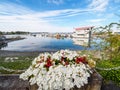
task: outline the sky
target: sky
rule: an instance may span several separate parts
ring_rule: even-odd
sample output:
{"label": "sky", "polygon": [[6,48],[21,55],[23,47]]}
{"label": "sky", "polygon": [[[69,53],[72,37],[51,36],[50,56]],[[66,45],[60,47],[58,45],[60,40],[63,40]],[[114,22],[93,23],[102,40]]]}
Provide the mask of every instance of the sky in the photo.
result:
{"label": "sky", "polygon": [[92,26],[104,26],[109,24],[112,22],[119,22],[120,18],[120,0],[0,0],[0,31],[6,31],[4,32],[11,31],[18,31],[37,32],[73,32],[75,27]]}

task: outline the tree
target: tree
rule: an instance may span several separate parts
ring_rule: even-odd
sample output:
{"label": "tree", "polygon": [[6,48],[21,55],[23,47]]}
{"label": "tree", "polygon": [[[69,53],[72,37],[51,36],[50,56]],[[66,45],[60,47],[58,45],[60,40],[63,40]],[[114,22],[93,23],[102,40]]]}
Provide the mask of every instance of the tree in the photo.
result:
{"label": "tree", "polygon": [[[102,35],[102,39],[104,40],[104,44],[102,41],[102,44],[99,44],[98,47],[102,47],[102,53],[103,51],[105,56],[106,54],[106,58],[107,58],[111,60],[114,58],[119,58],[120,52],[120,34],[113,34],[112,31],[113,28],[116,24],[118,30],[120,27],[120,23],[109,23],[111,24],[104,26],[106,27],[99,27],[98,26],[97,31],[99,31],[101,35]],[[103,33],[100,32],[105,32]]]}

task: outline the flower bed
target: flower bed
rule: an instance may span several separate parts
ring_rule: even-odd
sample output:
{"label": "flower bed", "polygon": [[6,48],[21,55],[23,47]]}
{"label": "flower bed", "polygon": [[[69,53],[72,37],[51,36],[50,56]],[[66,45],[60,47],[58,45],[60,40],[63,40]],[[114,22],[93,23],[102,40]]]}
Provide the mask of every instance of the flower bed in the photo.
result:
{"label": "flower bed", "polygon": [[75,51],[66,50],[62,50],[52,54],[48,53],[44,53],[40,54],[37,58],[34,59],[31,66],[23,73],[19,76],[24,80],[29,80],[30,84],[32,85],[37,84],[39,88],[37,89],[40,90],[61,90],[63,89],[68,90],[76,86],[77,88],[81,88],[79,87],[83,86],[88,83],[88,76],[89,78],[92,73],[92,71],[91,69],[95,66],[95,62],[87,57],[86,55],[81,56]]}

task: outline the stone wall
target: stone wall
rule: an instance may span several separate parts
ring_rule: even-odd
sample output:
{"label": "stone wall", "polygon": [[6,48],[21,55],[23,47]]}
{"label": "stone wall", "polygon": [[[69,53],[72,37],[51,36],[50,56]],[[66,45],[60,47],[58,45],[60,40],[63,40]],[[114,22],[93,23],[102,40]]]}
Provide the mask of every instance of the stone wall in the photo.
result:
{"label": "stone wall", "polygon": [[28,81],[24,81],[20,79],[19,80],[19,75],[15,74],[13,75],[0,75],[0,90],[29,90],[29,85]]}
{"label": "stone wall", "polygon": [[[0,90],[36,90],[37,88],[37,86],[36,85],[30,86],[29,85],[28,81],[24,81],[20,79],[19,80],[19,75],[0,75]],[[91,77],[90,79],[89,77],[89,83],[88,84],[84,86],[79,89],[75,87],[76,88],[70,89],[73,90],[101,90],[102,81],[102,77],[95,71],[94,72]]]}

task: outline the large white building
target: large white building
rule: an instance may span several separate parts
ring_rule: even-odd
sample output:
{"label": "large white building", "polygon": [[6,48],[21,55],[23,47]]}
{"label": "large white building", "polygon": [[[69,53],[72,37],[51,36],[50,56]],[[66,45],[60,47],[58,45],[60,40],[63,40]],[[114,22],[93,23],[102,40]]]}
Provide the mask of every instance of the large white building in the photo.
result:
{"label": "large white building", "polygon": [[88,26],[90,27],[83,27],[75,28],[75,33],[74,31],[72,35],[75,39],[76,37],[85,38],[89,38],[91,34],[91,29],[92,31],[93,26]]}
{"label": "large white building", "polygon": [[87,27],[83,27],[75,28],[75,30],[72,35],[74,44],[80,45],[83,46],[89,46],[90,42],[91,35],[91,31],[93,27],[94,26],[91,26]]}

